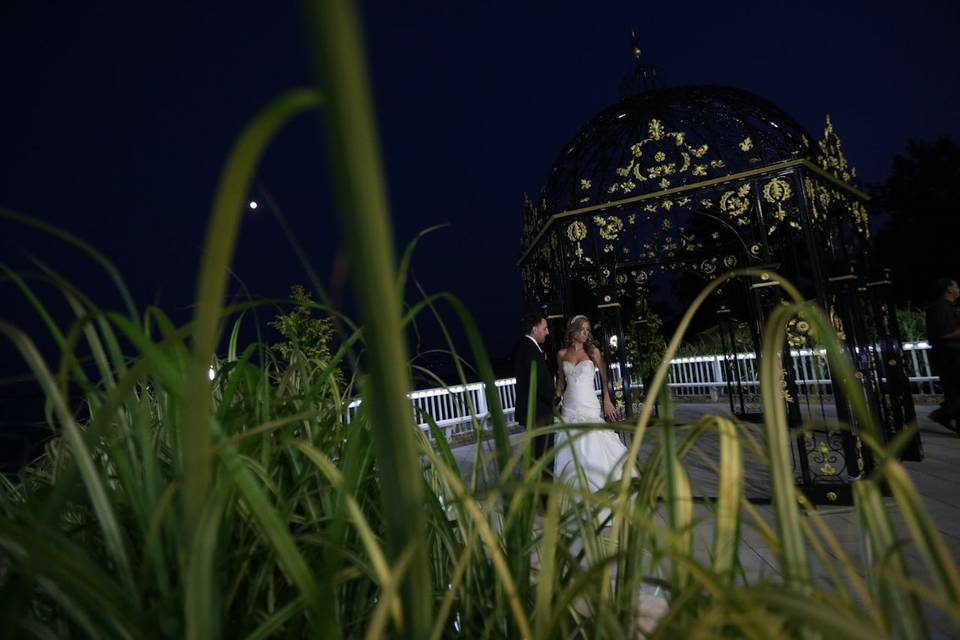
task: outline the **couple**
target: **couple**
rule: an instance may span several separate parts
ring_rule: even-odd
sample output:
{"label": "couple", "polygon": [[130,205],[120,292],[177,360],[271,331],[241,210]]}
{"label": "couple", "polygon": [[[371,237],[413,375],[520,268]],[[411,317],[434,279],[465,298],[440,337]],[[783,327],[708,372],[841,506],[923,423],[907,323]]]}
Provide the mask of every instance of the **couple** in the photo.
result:
{"label": "couple", "polygon": [[[555,385],[542,346],[550,332],[543,314],[524,315],[523,324],[524,336],[520,338],[513,352],[514,372],[517,380],[516,421],[523,426],[527,421],[531,363],[536,362],[536,393],[534,401],[533,417],[537,428],[554,423],[554,404],[559,399],[562,407],[560,417],[564,423],[602,423],[605,417],[614,422],[618,417],[610,399],[602,353],[591,339],[589,319],[582,315],[573,316],[566,326],[565,346],[557,354],[557,380]],[[611,480],[620,479],[627,450],[614,431],[592,429],[588,430],[568,430],[536,437],[534,441],[535,458],[539,459],[552,448],[558,449],[552,464],[548,463],[544,470],[543,480],[548,481],[555,475],[556,480],[580,486],[576,464],[582,467],[588,486],[580,488],[596,492]],[[594,385],[595,369],[600,371],[603,404],[598,400]]]}

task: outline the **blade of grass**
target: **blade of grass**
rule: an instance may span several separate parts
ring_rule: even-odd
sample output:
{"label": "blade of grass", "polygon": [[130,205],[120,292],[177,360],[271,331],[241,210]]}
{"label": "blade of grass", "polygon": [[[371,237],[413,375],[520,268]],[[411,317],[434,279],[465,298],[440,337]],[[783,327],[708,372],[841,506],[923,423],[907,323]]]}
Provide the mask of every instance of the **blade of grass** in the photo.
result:
{"label": "blade of grass", "polygon": [[0,333],[7,335],[16,346],[51,402],[58,417],[89,496],[92,506],[104,535],[107,548],[125,587],[133,595],[138,593],[135,586],[122,530],[119,524],[110,499],[79,427],[43,359],[33,344],[25,334],[7,323],[0,320]]}
{"label": "blade of grass", "polygon": [[351,278],[368,345],[366,363],[369,373],[365,398],[373,429],[382,489],[388,552],[392,563],[396,563],[405,549],[414,548],[401,590],[404,612],[409,622],[404,631],[405,636],[419,638],[429,635],[432,600],[430,569],[422,539],[427,529],[420,496],[422,481],[414,442],[412,418],[405,395],[411,386],[401,320],[401,306],[395,291],[396,279],[392,230],[389,218],[386,192],[368,83],[359,22],[353,5],[332,0],[303,0],[304,21],[314,69],[330,98],[327,132],[338,204],[351,267]]}
{"label": "blade of grass", "polygon": [[186,393],[183,440],[184,484],[183,506],[187,531],[193,530],[203,509],[211,478],[210,421],[211,394],[208,371],[217,342],[229,267],[234,250],[244,203],[256,167],[267,145],[280,127],[295,116],[321,104],[321,97],[314,89],[291,90],[275,100],[260,112],[245,128],[231,150],[219,180],[206,237],[198,280],[193,328],[193,349]]}

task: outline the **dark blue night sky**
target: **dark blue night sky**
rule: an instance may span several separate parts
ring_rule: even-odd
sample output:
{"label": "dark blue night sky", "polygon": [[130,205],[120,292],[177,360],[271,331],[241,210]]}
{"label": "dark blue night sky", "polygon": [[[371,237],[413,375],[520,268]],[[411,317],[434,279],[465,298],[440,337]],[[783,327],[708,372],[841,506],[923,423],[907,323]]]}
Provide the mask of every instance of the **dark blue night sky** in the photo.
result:
{"label": "dark blue night sky", "polygon": [[[367,2],[362,7],[398,245],[432,224],[452,224],[424,241],[414,263],[415,274],[428,290],[450,290],[462,297],[476,316],[493,356],[509,348],[521,306],[517,258],[522,193],[536,195],[561,147],[591,116],[616,99],[620,80],[631,67],[629,32],[638,29],[646,62],[659,64],[669,84],[727,84],[758,93],[790,113],[818,140],[828,112],[863,183],[880,183],[908,139],[960,138],[959,4],[947,2],[457,3]],[[311,83],[295,2],[133,3],[7,2],[0,9],[0,204],[52,221],[96,244],[118,264],[138,298],[174,310],[190,304],[207,214],[221,163],[244,122],[282,90]],[[258,177],[280,205],[323,278],[329,278],[340,240],[327,182],[320,118],[306,115],[282,132],[268,152]],[[307,281],[274,218],[262,210],[245,217],[235,263],[236,276],[256,295],[283,296],[292,284]],[[21,264],[24,249],[53,262],[107,307],[120,307],[101,273],[58,244],[3,223],[0,244],[4,263]],[[18,305],[9,301],[6,311],[29,321]],[[10,301],[15,292],[4,284],[1,300]]]}

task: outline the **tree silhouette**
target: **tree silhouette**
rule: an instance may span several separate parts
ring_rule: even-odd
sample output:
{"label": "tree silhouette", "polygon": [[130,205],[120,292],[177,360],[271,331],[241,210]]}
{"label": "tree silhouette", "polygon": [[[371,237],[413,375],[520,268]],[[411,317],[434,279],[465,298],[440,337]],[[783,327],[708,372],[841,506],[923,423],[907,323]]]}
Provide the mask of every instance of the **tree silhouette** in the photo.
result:
{"label": "tree silhouette", "polygon": [[939,277],[957,277],[960,272],[960,145],[948,138],[942,138],[933,143],[909,141],[904,154],[894,157],[891,175],[879,190],[873,209],[882,217],[888,218],[888,224],[878,232],[876,239],[877,256],[882,264],[894,269],[894,291],[899,304],[922,305],[931,298],[932,281]]}

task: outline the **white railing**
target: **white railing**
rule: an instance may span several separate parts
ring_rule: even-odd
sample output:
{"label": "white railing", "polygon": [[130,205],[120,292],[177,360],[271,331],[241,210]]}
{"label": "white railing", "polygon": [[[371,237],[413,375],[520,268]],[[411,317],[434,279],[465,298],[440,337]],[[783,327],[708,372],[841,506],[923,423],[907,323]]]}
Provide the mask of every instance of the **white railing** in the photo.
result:
{"label": "white railing", "polygon": [[[756,394],[759,386],[756,356],[753,352],[733,355],[714,355],[678,358],[671,361],[668,383],[672,396],[680,400],[718,400],[726,394],[728,385],[732,386],[735,393]],[[472,432],[474,422],[485,428],[489,412],[483,383],[420,390],[407,394],[415,421],[422,430],[429,431],[429,424],[425,416],[429,415],[448,437]],[[823,350],[791,350],[798,393],[832,396],[832,382]],[[904,343],[903,350],[913,394],[919,396],[937,395],[940,391],[935,386],[939,379],[933,374],[928,355],[930,344],[924,341]],[[499,401],[509,425],[515,424],[516,378],[495,380]],[[360,405],[359,398],[349,404],[345,421],[352,421]],[[618,366],[613,364],[611,374],[614,381],[621,377]],[[636,377],[631,375],[631,385],[642,389],[642,382]],[[600,394],[600,377],[598,371],[595,375],[595,390]],[[728,377],[735,366],[738,374]]]}

